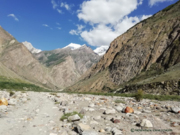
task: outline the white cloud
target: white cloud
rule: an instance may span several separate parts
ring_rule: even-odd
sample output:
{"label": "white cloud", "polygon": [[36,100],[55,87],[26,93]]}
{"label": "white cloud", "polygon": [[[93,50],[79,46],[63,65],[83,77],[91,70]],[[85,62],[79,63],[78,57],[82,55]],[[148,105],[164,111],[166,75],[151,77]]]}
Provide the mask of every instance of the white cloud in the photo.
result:
{"label": "white cloud", "polygon": [[78,17],[79,19],[92,24],[100,23],[107,24],[112,24],[116,23],[125,16],[129,14],[137,8],[138,4],[142,2],[142,0],[92,0],[88,1],[84,1],[81,6],[81,8],[78,12]]}
{"label": "white cloud", "polygon": [[143,1],[144,0],[140,0],[139,3],[139,5],[142,5]]}
{"label": "white cloud", "polygon": [[137,7],[143,3],[143,0],[87,0],[89,1],[84,1],[81,5],[80,10],[78,10],[78,14],[77,17],[91,27],[89,28],[91,29],[85,29],[85,31],[83,26],[77,25],[77,29],[75,30],[71,30],[69,33],[73,35],[80,35],[82,39],[88,43],[89,45],[96,46],[109,46],[112,41],[117,37],[125,32],[134,25],[144,19],[145,19],[151,15],[144,15],[140,16],[128,17],[128,15],[132,12],[137,9]]}
{"label": "white cloud", "polygon": [[72,35],[79,35],[77,31],[78,30],[71,30],[69,33]]}
{"label": "white cloud", "polygon": [[156,5],[158,3],[163,2],[172,1],[174,0],[149,0],[149,5],[152,6]]}
{"label": "white cloud", "polygon": [[51,0],[52,6],[53,4],[53,9],[56,9],[58,6],[56,2],[54,1],[56,0]]}
{"label": "white cloud", "polygon": [[56,22],[57,25],[60,25],[60,23]]}
{"label": "white cloud", "polygon": [[43,26],[46,27],[50,27],[46,24],[41,25]]}
{"label": "white cloud", "polygon": [[76,27],[77,25],[77,30],[71,30],[69,33],[72,35],[79,35],[85,27],[86,26],[82,25],[77,24]]}
{"label": "white cloud", "polygon": [[145,16],[147,15],[142,15],[144,16],[137,18],[139,17],[124,17],[121,21],[116,24],[112,26],[108,26],[103,24],[100,24],[95,27],[94,27],[89,31],[84,31],[79,35],[89,44],[93,46],[109,46],[112,41],[117,37],[125,32],[130,28],[136,24],[137,23],[146,18],[150,16],[151,15]]}
{"label": "white cloud", "polygon": [[19,19],[13,14],[9,14],[8,17],[13,17],[15,21],[19,21]]}
{"label": "white cloud", "polygon": [[58,9],[57,8],[58,13],[63,14],[62,10]]}
{"label": "white cloud", "polygon": [[57,27],[57,29],[61,30],[61,27]]}
{"label": "white cloud", "polygon": [[62,1],[60,6],[66,8],[66,10],[71,10],[71,6],[64,2],[63,3]]}

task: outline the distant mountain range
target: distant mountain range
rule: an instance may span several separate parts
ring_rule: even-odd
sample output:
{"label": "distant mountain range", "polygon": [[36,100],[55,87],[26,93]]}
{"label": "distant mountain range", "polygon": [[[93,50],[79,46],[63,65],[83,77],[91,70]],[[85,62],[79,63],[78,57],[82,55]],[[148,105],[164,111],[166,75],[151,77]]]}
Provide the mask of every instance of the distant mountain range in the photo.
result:
{"label": "distant mountain range", "polygon": [[[38,53],[42,51],[42,50],[34,48],[33,46],[30,42],[24,41],[26,42],[22,42],[27,48],[30,52],[34,54],[34,53]],[[103,56],[106,52],[109,47],[107,46],[102,46],[98,47],[93,51],[100,56]],[[85,44],[83,45],[76,44],[74,43],[70,43],[70,44],[64,47],[65,48],[71,48],[71,50],[74,50],[79,48],[85,46]]]}

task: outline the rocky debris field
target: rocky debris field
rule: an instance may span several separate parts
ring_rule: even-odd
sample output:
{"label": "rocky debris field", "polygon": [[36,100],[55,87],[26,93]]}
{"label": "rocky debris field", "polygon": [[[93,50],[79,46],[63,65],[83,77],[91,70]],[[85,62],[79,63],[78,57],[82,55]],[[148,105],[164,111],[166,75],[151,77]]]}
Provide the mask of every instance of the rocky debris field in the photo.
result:
{"label": "rocky debris field", "polygon": [[112,97],[88,95],[74,94],[59,93],[17,92],[10,93],[5,91],[0,91],[0,135],[122,135],[143,135],[147,134],[152,135],[180,135],[180,102],[170,101],[161,101],[143,99],[141,102],[136,102],[134,98],[120,97]]}

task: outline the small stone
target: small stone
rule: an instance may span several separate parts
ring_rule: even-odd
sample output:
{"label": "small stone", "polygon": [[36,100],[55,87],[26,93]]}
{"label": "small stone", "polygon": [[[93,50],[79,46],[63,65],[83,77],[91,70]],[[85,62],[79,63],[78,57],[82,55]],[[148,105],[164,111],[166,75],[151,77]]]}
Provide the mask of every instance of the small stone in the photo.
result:
{"label": "small stone", "polygon": [[90,121],[90,125],[97,125],[100,124],[96,121]]}
{"label": "small stone", "polygon": [[58,134],[52,133],[48,134],[51,135],[56,135]]}
{"label": "small stone", "polygon": [[4,105],[7,106],[8,104],[8,102],[6,98],[2,98],[0,101],[0,106]]}
{"label": "small stone", "polygon": [[95,106],[92,102],[88,107],[94,107]]}
{"label": "small stone", "polygon": [[112,129],[113,135],[121,135],[122,133],[122,131],[116,128],[114,128]]}
{"label": "small stone", "polygon": [[0,111],[6,112],[5,111],[7,110],[7,106],[5,105],[1,105],[0,107]]}
{"label": "small stone", "polygon": [[91,101],[93,99],[86,97],[84,99],[87,101]]}
{"label": "small stone", "polygon": [[125,109],[125,113],[133,113],[135,111],[130,107],[126,107]]}
{"label": "small stone", "polygon": [[118,106],[114,108],[119,112],[122,112],[123,108],[122,106]]}
{"label": "small stone", "polygon": [[120,123],[120,120],[116,119],[112,121],[114,122],[112,123]]}
{"label": "small stone", "polygon": [[116,113],[115,109],[109,109],[105,110],[104,114],[115,114]]}
{"label": "small stone", "polygon": [[153,127],[152,123],[150,123],[152,122],[146,119],[143,119],[140,124],[141,127],[145,127],[149,128]]}
{"label": "small stone", "polygon": [[104,129],[100,129],[99,132],[104,133],[106,131]]}
{"label": "small stone", "polygon": [[141,114],[141,112],[139,111],[134,111],[135,114]]}
{"label": "small stone", "polygon": [[180,108],[176,107],[171,107],[171,111],[175,113],[178,113],[180,110]]}
{"label": "small stone", "polygon": [[63,101],[59,104],[62,106],[67,106],[68,104],[68,102],[67,101]]}
{"label": "small stone", "polygon": [[85,131],[81,134],[84,135],[97,135],[99,134],[95,131]]}

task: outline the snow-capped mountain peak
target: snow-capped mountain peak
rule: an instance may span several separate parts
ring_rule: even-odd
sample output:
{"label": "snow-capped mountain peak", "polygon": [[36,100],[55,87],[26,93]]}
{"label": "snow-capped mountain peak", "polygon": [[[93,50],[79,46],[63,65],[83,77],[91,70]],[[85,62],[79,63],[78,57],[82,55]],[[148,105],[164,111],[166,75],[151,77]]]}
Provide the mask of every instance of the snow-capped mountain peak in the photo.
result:
{"label": "snow-capped mountain peak", "polygon": [[70,47],[72,51],[73,50],[77,49],[81,47],[81,45],[73,43],[70,43],[70,44],[64,47],[65,48],[69,47],[69,49]]}
{"label": "snow-capped mountain peak", "polygon": [[42,50],[34,48],[30,42],[24,41],[26,42],[22,42],[27,48],[31,53],[38,53],[42,51]]}
{"label": "snow-capped mountain peak", "polygon": [[108,46],[101,46],[97,48],[93,51],[96,53],[100,56],[104,55],[108,49],[110,47]]}

